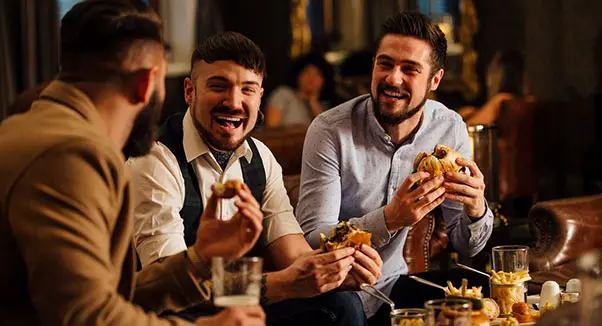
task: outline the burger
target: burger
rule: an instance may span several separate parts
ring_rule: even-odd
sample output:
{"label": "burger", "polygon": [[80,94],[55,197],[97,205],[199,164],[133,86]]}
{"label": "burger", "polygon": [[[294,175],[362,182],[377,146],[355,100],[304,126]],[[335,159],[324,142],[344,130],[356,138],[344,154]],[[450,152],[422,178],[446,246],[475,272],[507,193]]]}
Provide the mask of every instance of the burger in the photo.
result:
{"label": "burger", "polygon": [[321,243],[320,248],[327,252],[336,250],[348,247],[352,247],[358,249],[363,244],[370,246],[371,244],[371,233],[362,231],[355,225],[343,220],[334,228],[330,236],[328,237],[321,233],[320,235],[321,239]]}
{"label": "burger", "polygon": [[456,163],[456,158],[464,158],[461,154],[450,148],[444,145],[438,144],[431,155],[424,152],[419,153],[415,158],[413,167],[415,172],[424,171],[429,173],[432,178],[440,176],[447,172],[465,172],[465,167],[461,166]]}
{"label": "burger", "polygon": [[215,196],[219,198],[223,198],[227,199],[229,198],[233,198],[242,187],[242,183],[238,180],[229,180],[224,183],[216,183],[212,185],[211,189]]}

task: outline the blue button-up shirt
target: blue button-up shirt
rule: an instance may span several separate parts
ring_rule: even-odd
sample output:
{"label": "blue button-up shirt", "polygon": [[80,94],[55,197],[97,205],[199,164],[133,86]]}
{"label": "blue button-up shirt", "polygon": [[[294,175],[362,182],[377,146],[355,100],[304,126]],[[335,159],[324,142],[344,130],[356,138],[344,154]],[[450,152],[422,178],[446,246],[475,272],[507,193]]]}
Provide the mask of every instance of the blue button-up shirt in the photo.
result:
{"label": "blue button-up shirt", "polygon": [[[297,217],[308,241],[313,248],[319,247],[321,233],[328,234],[339,221],[347,220],[358,225],[363,230],[371,232],[373,245],[379,252],[383,260],[383,277],[377,282],[377,287],[388,295],[399,275],[408,273],[407,266],[403,258],[403,250],[409,229],[405,227],[393,233],[389,232],[385,223],[383,208],[393,197],[398,187],[413,171],[413,160],[419,152],[431,153],[437,144],[443,144],[454,149],[466,157],[472,157],[470,142],[465,124],[459,115],[438,102],[428,99],[424,107],[422,123],[418,131],[400,146],[393,144],[390,137],[376,120],[373,111],[373,103],[369,96],[360,96],[318,116],[309,127],[304,145],[299,202],[297,208]],[[475,222],[467,216],[461,203],[446,200],[441,204],[443,217],[447,224],[447,232],[454,248],[463,254],[473,256],[484,248],[493,228],[493,215],[488,207],[485,216]],[[379,301],[360,291],[367,317],[373,316],[381,305]]]}

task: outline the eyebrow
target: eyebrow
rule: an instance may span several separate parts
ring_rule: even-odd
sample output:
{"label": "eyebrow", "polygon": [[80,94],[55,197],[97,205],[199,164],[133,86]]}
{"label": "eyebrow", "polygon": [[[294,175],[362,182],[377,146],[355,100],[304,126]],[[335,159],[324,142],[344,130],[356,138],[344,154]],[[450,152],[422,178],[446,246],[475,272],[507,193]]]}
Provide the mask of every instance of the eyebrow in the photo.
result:
{"label": "eyebrow", "polygon": [[[400,60],[401,63],[409,64],[417,66],[420,68],[422,68],[422,66],[419,62],[411,60],[406,59],[404,60]],[[379,59],[383,59],[396,62],[394,61],[397,61],[388,55],[384,54],[381,54],[376,57],[377,61]]]}
{"label": "eyebrow", "polygon": [[[219,81],[227,83],[231,83],[232,82],[228,79],[222,76],[212,76],[207,79],[207,82],[214,81]],[[260,84],[258,82],[254,81],[246,81],[242,83],[244,84],[242,85],[253,85],[259,87],[260,87]]]}

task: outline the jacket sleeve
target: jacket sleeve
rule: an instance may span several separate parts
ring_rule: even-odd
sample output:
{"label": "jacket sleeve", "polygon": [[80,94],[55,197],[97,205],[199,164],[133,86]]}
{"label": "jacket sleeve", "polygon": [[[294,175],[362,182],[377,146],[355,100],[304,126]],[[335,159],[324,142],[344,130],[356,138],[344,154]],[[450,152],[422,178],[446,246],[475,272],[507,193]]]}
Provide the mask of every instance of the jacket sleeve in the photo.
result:
{"label": "jacket sleeve", "polygon": [[27,271],[29,295],[42,325],[190,325],[183,320],[158,318],[155,314],[146,312],[123,297],[117,290],[123,276],[122,270],[127,250],[131,250],[131,217],[127,211],[129,203],[123,201],[127,196],[121,196],[128,186],[121,158],[107,148],[84,141],[72,141],[56,146],[37,158],[18,179],[9,195],[6,208],[9,219],[9,223]]}

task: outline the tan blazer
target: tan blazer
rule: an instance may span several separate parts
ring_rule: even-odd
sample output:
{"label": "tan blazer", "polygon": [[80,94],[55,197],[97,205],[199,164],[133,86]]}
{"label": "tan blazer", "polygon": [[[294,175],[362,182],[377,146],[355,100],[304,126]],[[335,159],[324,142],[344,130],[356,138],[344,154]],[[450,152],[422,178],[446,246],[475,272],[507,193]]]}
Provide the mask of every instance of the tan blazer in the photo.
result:
{"label": "tan blazer", "polygon": [[[155,314],[144,311],[162,312],[168,309],[174,311],[209,300],[206,282],[201,283],[189,274],[185,254],[181,253],[151,265],[135,276],[135,255],[132,243],[132,212],[129,180],[121,151],[113,146],[106,136],[104,124],[90,99],[76,88],[59,81],[53,81],[43,92],[40,99],[34,102],[29,112],[9,118],[0,125],[0,325],[188,325],[186,321],[159,319]],[[207,279],[209,271],[202,271],[202,275]]]}

